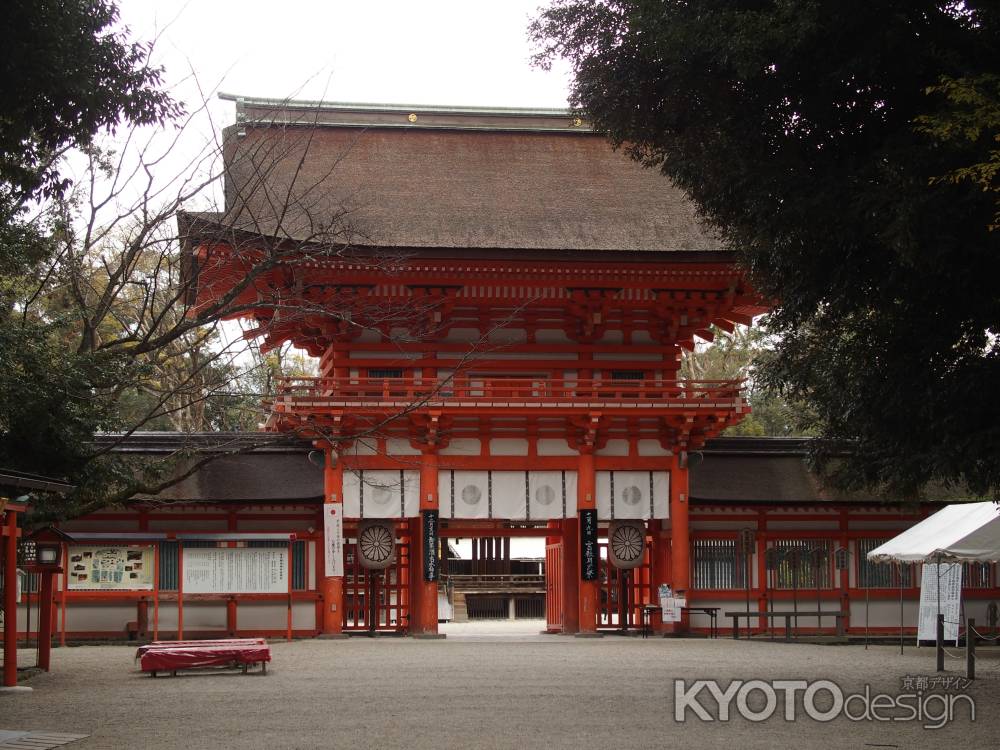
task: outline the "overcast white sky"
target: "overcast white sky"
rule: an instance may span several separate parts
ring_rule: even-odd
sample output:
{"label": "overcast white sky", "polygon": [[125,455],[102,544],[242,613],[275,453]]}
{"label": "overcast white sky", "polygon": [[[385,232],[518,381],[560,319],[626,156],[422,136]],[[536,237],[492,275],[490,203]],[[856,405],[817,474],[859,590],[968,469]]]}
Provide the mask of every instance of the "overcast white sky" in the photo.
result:
{"label": "overcast white sky", "polygon": [[[542,0],[167,0],[120,0],[122,19],[137,39],[158,38],[157,55],[171,82],[181,80],[193,69],[204,87],[247,96],[288,97],[336,101],[425,104],[565,107],[568,75],[564,66],[549,72],[531,68],[526,28]],[[197,90],[188,84],[178,91],[180,98],[198,100]],[[231,101],[215,110],[231,114],[233,108]]]}

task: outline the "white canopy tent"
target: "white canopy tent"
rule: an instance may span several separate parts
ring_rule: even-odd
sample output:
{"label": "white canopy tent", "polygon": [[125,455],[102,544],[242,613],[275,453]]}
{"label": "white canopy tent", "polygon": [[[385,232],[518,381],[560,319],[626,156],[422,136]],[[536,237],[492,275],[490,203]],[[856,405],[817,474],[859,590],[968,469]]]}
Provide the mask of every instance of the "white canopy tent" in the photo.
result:
{"label": "white canopy tent", "polygon": [[1000,561],[1000,506],[993,502],[951,504],[906,531],[869,552],[866,557],[873,562],[953,562]]}
{"label": "white canopy tent", "polygon": [[[950,504],[906,531],[867,553],[867,559],[874,563],[894,562],[900,565],[907,563],[927,563],[936,564],[938,579],[936,590],[937,601],[936,616],[941,614],[941,563],[988,562],[1000,560],[1000,506],[992,502]],[[900,574],[900,653],[903,648],[903,578]],[[952,622],[953,632],[957,644],[958,633],[957,622]],[[866,648],[867,644],[867,592],[866,588]],[[954,604],[957,617],[959,600]]]}

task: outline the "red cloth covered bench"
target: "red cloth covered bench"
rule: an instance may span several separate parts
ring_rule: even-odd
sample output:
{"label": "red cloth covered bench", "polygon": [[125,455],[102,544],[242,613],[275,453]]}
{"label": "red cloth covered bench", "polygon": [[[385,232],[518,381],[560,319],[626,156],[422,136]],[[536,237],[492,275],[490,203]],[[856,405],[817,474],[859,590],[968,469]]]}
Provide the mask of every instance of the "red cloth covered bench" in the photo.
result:
{"label": "red cloth covered bench", "polygon": [[220,645],[225,646],[245,644],[248,645],[262,645],[266,644],[265,638],[238,638],[236,639],[183,640],[181,641],[155,641],[138,647],[135,658],[138,659],[149,650],[169,648],[175,648],[209,646],[213,646]]}
{"label": "red cloth covered bench", "polygon": [[150,673],[152,677],[156,677],[157,672],[169,672],[173,674],[180,670],[214,667],[239,667],[246,673],[250,667],[259,664],[264,672],[271,657],[269,646],[261,639],[235,639],[228,641],[170,642],[159,644],[151,644],[140,649],[139,657],[141,671]]}

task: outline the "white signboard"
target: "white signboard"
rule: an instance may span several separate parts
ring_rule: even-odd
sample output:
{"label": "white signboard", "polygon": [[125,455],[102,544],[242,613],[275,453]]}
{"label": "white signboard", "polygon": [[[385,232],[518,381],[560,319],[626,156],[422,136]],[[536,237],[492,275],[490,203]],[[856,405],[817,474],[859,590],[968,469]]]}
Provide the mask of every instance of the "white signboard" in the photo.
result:
{"label": "white signboard", "polygon": [[944,615],[944,640],[957,642],[959,633],[960,606],[962,582],[962,566],[958,563],[944,564],[924,563],[922,573],[917,641],[936,641],[936,621],[939,612]]}
{"label": "white signboard", "polygon": [[325,561],[325,575],[329,577],[344,576],[343,553],[344,538],[343,533],[343,503],[329,503],[324,505],[324,539]]}
{"label": "white signboard", "polygon": [[184,594],[211,593],[287,593],[289,582],[289,553],[287,548],[184,548],[183,553],[183,590]]}

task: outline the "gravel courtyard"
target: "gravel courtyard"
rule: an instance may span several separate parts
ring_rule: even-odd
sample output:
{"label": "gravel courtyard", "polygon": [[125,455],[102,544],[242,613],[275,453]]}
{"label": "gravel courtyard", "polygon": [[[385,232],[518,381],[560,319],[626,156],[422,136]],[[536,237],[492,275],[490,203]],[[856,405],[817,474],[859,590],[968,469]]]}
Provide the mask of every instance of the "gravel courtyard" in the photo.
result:
{"label": "gravel courtyard", "polygon": [[[34,692],[0,695],[0,729],[52,731],[92,735],[67,748],[436,748],[693,748],[864,748],[869,747],[994,749],[1000,746],[1000,659],[985,653],[980,663],[981,678],[967,691],[977,703],[976,721],[970,723],[966,703],[959,704],[955,721],[936,731],[922,728],[921,723],[838,719],[824,723],[801,717],[795,723],[783,720],[783,699],[772,718],[758,723],[736,717],[727,722],[702,722],[690,710],[684,723],[674,721],[674,679],[735,679],[832,679],[847,693],[865,690],[901,694],[904,676],[933,676],[933,651],[909,647],[901,658],[897,647],[827,646],[763,641],[644,639],[609,636],[599,640],[539,635],[500,626],[491,633],[472,627],[453,627],[447,640],[430,641],[390,638],[272,643],[273,660],[267,674],[195,673],[155,680],[141,674],[133,661],[134,647],[86,646],[53,650],[53,672],[29,680]],[[949,677],[961,675],[962,663],[949,660]],[[700,702],[718,713],[706,691]]]}

